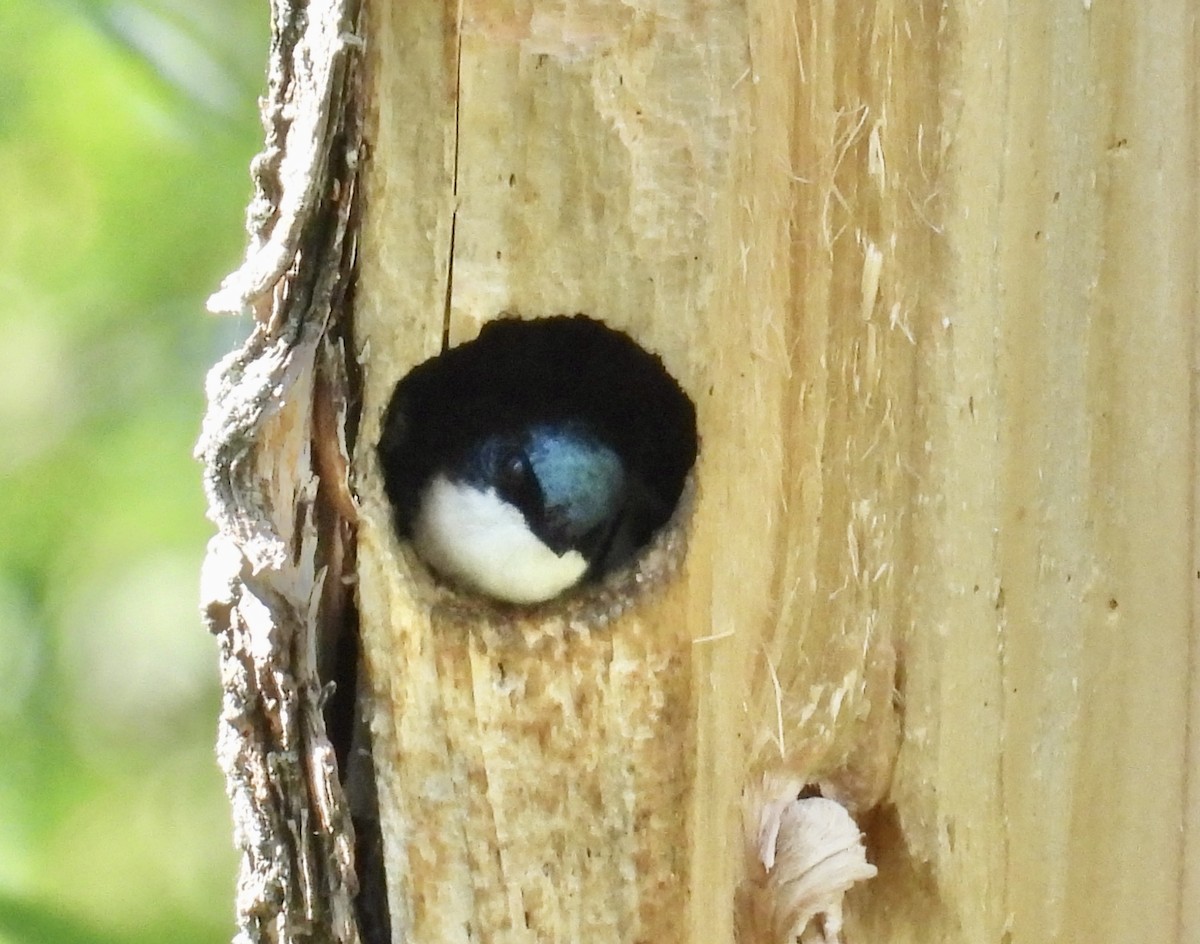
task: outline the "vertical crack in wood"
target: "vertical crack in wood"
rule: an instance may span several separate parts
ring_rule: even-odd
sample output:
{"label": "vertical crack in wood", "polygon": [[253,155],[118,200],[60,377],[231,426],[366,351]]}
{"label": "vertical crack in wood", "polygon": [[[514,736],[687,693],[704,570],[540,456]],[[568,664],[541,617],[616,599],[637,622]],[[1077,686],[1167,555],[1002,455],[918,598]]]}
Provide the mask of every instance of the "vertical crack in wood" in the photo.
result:
{"label": "vertical crack in wood", "polygon": [[246,343],[215,366],[208,378],[209,407],[196,453],[203,460],[210,517],[219,530],[210,543],[201,587],[205,619],[220,644],[223,696],[217,748],[232,806],[235,840],[242,853],[237,902],[238,943],[322,941],[356,944],[360,939],[355,912],[354,834],[324,711],[334,691],[329,674],[340,639],[355,631],[354,599],[347,582],[354,572],[355,506],[349,484],[349,458],[358,410],[356,366],[350,357],[348,305],[356,264],[354,208],[362,125],[358,65],[362,41],[358,0],[278,1],[272,5],[272,37],[267,95],[263,101],[264,149],[252,166],[255,194],[247,214],[251,241],[245,263],[225,281],[209,303],[213,311],[251,312],[256,320]]}
{"label": "vertical crack in wood", "polygon": [[450,332],[452,305],[456,233],[458,214],[458,201],[459,163],[461,134],[462,76],[462,43],[463,11],[462,0],[459,0],[455,24],[455,74],[454,147],[451,189],[453,204],[450,225],[450,242],[447,260],[447,271],[441,345],[442,352],[450,347]]}

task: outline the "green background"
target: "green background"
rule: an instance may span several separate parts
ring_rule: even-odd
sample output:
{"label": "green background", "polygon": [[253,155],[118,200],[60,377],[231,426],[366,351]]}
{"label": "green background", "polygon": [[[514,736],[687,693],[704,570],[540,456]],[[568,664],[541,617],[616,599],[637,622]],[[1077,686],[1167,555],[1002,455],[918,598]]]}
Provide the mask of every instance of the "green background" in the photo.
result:
{"label": "green background", "polygon": [[246,324],[205,314],[204,299],[239,261],[244,247],[243,209],[250,192],[247,164],[261,142],[256,101],[264,86],[268,14],[266,0],[181,0],[61,3],[48,0],[0,0],[0,697],[0,943],[215,942],[231,937],[236,858],[213,742],[219,702],[216,647],[197,616],[198,569],[211,527],[205,519],[199,467],[191,456],[203,409],[203,375],[209,366],[244,336]]}

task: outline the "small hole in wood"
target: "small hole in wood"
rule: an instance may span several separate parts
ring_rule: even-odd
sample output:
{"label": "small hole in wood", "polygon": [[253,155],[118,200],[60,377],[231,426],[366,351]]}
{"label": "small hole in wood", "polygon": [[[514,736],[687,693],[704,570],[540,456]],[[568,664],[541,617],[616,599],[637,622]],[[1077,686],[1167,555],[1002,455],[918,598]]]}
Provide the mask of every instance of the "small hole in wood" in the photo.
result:
{"label": "small hole in wood", "polygon": [[627,336],[585,315],[523,320],[504,318],[487,324],[478,337],[415,366],[397,385],[385,414],[378,454],[397,532],[455,597],[486,601],[485,606],[534,607],[555,600],[633,593],[673,568],[682,554],[681,500],[699,449],[694,405],[659,359]]}

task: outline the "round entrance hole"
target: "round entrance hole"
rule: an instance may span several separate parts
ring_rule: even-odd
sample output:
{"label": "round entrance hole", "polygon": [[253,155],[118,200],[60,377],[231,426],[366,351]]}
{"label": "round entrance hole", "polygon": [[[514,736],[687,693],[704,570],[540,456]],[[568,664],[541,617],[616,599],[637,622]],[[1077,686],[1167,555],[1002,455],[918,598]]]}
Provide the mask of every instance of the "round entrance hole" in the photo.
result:
{"label": "round entrance hole", "polygon": [[512,604],[536,604],[598,580],[630,563],[672,515],[696,458],[698,445],[694,405],[659,359],[626,335],[582,314],[527,320],[506,318],[488,323],[477,338],[423,362],[398,382],[386,412],[378,452],[397,530],[436,575],[455,588]]}

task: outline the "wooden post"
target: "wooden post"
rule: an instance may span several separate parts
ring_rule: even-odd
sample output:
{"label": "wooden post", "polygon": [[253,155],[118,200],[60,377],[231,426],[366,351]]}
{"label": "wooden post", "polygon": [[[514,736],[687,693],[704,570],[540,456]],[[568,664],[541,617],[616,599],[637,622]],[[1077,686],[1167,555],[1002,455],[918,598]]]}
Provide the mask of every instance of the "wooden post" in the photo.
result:
{"label": "wooden post", "polygon": [[[879,875],[849,892],[844,939],[901,942],[1190,942],[1200,935],[1200,734],[1196,673],[1194,516],[1197,139],[1195,12],[1186,1],[1020,5],[914,2],[492,3],[367,3],[367,140],[355,329],[365,379],[357,467],[360,597],[395,942],[732,942],[779,944],[796,939],[785,883],[773,882],[762,825],[810,785],[854,814]],[[394,539],[373,452],[387,396],[406,370],[506,311],[525,317],[586,311],[655,350],[696,402],[702,439],[693,500],[646,564],[650,590],[627,583],[523,619],[455,603]],[[831,913],[804,940],[836,936]]]}

